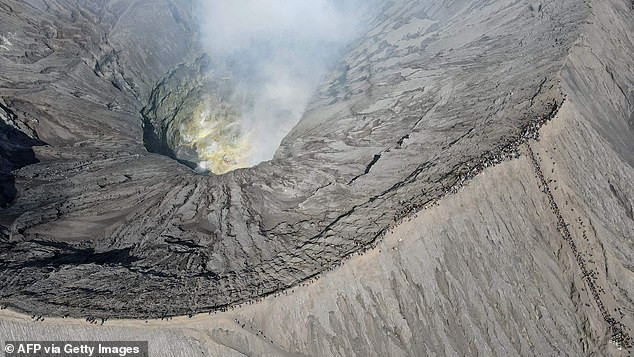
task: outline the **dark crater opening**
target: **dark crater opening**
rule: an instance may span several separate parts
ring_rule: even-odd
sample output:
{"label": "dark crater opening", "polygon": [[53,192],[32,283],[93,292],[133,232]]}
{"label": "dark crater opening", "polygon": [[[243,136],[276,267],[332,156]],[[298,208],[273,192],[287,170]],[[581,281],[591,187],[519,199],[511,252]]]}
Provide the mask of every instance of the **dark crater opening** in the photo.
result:
{"label": "dark crater opening", "polygon": [[168,156],[193,169],[199,173],[208,173],[221,174],[239,168],[251,166],[250,154],[252,150],[246,130],[243,125],[240,110],[245,104],[236,97],[232,74],[210,59],[206,54],[190,64],[181,64],[166,74],[153,89],[147,106],[142,109],[144,144],[148,151]]}

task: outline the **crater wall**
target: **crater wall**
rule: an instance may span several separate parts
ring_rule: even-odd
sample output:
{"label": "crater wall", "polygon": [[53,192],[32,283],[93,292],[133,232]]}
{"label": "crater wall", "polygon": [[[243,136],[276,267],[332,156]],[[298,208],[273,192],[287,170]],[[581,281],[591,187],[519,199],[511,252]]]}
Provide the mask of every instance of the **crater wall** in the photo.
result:
{"label": "crater wall", "polygon": [[[32,149],[39,162],[14,171],[17,198],[1,215],[2,301],[15,309],[48,315],[145,318],[177,315],[221,309],[284,290],[339,266],[346,257],[373,248],[396,223],[456,189],[487,167],[520,154],[523,143],[534,136],[536,129],[562,107],[566,95],[594,96],[596,79],[574,80],[570,64],[580,42],[591,48],[607,40],[592,38],[586,24],[590,17],[607,27],[609,17],[599,11],[618,13],[622,21],[609,24],[630,32],[631,8],[616,0],[592,9],[583,1],[569,0],[537,6],[523,2],[491,0],[479,2],[393,2],[383,10],[372,30],[351,47],[344,60],[322,85],[300,123],[286,137],[272,161],[223,175],[199,176],[169,158],[145,152],[139,112],[153,85],[172,66],[193,61],[199,54],[191,41],[173,41],[185,47],[165,47],[161,64],[119,50],[118,61],[108,59],[116,44],[131,46],[144,31],[125,32],[118,24],[143,4],[113,4],[95,13],[113,17],[99,39],[108,38],[115,44],[97,41],[78,52],[93,60],[67,62],[78,56],[58,51],[49,56],[73,70],[65,80],[53,69],[44,70],[45,58],[29,65],[5,52],[1,57],[15,73],[37,73],[38,80],[48,80],[44,92],[29,86],[19,94],[29,109],[19,120],[37,119],[34,131],[46,145]],[[186,6],[165,1],[162,14],[165,31],[191,38]],[[628,151],[624,121],[601,135],[623,159]],[[456,236],[482,237],[483,232],[458,227],[442,244],[466,244],[463,252],[470,251],[476,243],[461,242]],[[461,257],[439,258],[442,269],[429,261],[424,275],[478,259]],[[2,16],[24,26],[21,17],[46,15],[15,5]],[[595,54],[611,59],[614,68],[629,67],[611,50]],[[18,83],[7,78],[2,98],[15,98]],[[534,220],[522,223],[530,232],[539,228],[540,217],[552,217],[538,209]],[[523,281],[535,276],[531,267],[524,273],[508,273],[507,281]],[[627,119],[632,109],[621,101],[610,110]],[[622,89],[632,84],[629,74],[611,72]],[[483,227],[503,225],[505,218],[491,218]],[[505,253],[518,248],[510,232]],[[615,192],[631,192],[621,183],[612,185]],[[612,30],[594,28],[592,34],[612,34]],[[517,207],[518,217],[535,208]],[[134,72],[146,66],[153,69],[142,76]],[[631,46],[628,36],[621,38],[621,46]],[[41,34],[46,26],[38,25],[31,30]],[[438,277],[438,290],[449,286]],[[421,233],[442,227],[421,227]],[[591,113],[602,113],[602,107],[593,107]],[[508,301],[522,293],[513,290]],[[147,56],[155,49],[150,41]],[[556,298],[551,306],[565,303]],[[497,215],[493,209],[482,216]]]}

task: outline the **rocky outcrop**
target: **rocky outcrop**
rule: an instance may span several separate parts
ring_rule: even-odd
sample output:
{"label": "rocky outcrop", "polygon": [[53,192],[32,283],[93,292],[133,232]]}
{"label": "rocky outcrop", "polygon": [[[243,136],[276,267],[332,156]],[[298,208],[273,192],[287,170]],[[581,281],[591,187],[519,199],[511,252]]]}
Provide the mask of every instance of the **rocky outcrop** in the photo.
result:
{"label": "rocky outcrop", "polygon": [[[583,200],[596,200],[609,191],[627,208],[631,194],[624,178],[630,177],[632,141],[626,129],[631,115],[631,72],[624,58],[615,55],[609,39],[614,33],[631,33],[631,9],[616,0],[589,7],[584,1],[568,0],[542,5],[500,0],[476,2],[392,2],[375,19],[371,31],[356,42],[319,90],[301,121],[285,139],[272,161],[221,175],[201,176],[168,157],[148,153],[143,146],[140,109],[150,102],[152,86],[174,66],[197,58],[186,4],[163,2],[155,18],[133,23],[134,13],[142,11],[144,2],[110,2],[102,9],[73,12],[60,0],[58,13],[15,3],[1,15],[14,27],[0,30],[17,33],[10,52],[1,52],[4,102],[20,95],[25,114],[17,119],[24,123],[34,117],[33,131],[45,145],[32,148],[39,162],[14,171],[17,198],[2,214],[0,297],[10,307],[40,314],[109,317],[158,317],[221,309],[281,291],[339,266],[344,259],[373,247],[396,223],[457,189],[487,167],[520,154],[519,149],[559,108],[583,112],[600,137],[622,159],[607,191],[588,188],[589,180],[579,184],[590,192]],[[332,354],[380,351],[416,354],[449,351],[446,341],[456,341],[452,351],[503,354],[507,349],[522,354],[538,339],[562,340],[544,347],[545,355],[568,346],[578,352],[601,344],[604,320],[585,328],[593,339],[585,347],[577,344],[582,317],[572,314],[578,301],[557,281],[575,281],[578,271],[550,256],[560,237],[555,227],[538,228],[553,217],[536,183],[529,183],[531,168],[523,166],[511,182],[522,182],[517,187],[501,179],[485,189],[501,191],[490,197],[491,209],[475,208],[470,219],[458,222],[450,217],[468,214],[457,205],[415,230],[434,233],[433,238],[411,231],[416,243],[395,256],[387,255],[341,298],[333,291],[310,296],[332,303],[332,314],[316,312],[310,332],[297,326],[298,336],[271,332],[283,351]],[[628,223],[623,219],[610,241],[618,274],[630,274],[632,246],[628,244]],[[575,62],[587,59],[579,48],[591,48],[598,61],[605,62],[611,90],[600,89],[599,78],[584,76]],[[94,21],[104,28],[95,36],[82,39],[54,24],[53,18],[72,28]],[[407,326],[398,327],[393,338],[377,339],[386,318],[382,311],[401,315]],[[477,327],[460,332],[443,317],[462,305],[464,322],[478,321]],[[164,46],[146,39],[158,22],[165,34],[182,37]],[[625,305],[632,288],[622,287],[604,305],[609,309]],[[48,56],[36,61],[20,55],[30,38],[24,28],[41,37],[30,56]],[[374,349],[354,351],[354,344],[331,336],[362,336]],[[563,306],[563,312],[546,325],[521,316],[550,313]],[[526,279],[536,279],[552,270],[548,284],[534,283],[534,290],[526,296],[521,287]],[[481,344],[463,342],[478,339],[490,321],[504,338],[490,336]],[[600,91],[615,105],[580,104]],[[538,246],[523,242],[529,232],[552,239]],[[490,295],[484,281],[503,292],[502,280],[511,286],[503,297]],[[27,26],[25,18],[48,19],[58,33],[54,36],[45,21]],[[393,283],[369,287],[372,272]],[[424,327],[446,326],[446,337],[425,332]],[[514,228],[502,229],[512,218],[533,216]],[[521,322],[517,326],[494,324],[487,316]],[[477,193],[467,206],[480,206],[487,193]],[[533,297],[548,294],[548,302],[537,309]],[[428,288],[445,297],[438,300],[423,298]],[[319,336],[319,346],[303,340],[303,336]],[[19,73],[28,73],[34,80],[18,83]],[[483,304],[467,302],[478,290]],[[631,40],[619,36],[621,46],[631,49]],[[484,264],[478,273],[472,271],[471,261]],[[353,274],[335,284],[352,284]],[[503,270],[526,260],[515,272]],[[392,296],[390,304],[382,302],[381,294]],[[532,326],[527,337],[519,337],[526,326]],[[366,321],[367,330],[351,321]],[[555,332],[561,320],[566,332]],[[430,254],[440,244],[442,255]],[[518,302],[523,307],[517,312],[510,307]],[[412,336],[430,336],[423,343]],[[598,26],[589,30],[588,20]]]}

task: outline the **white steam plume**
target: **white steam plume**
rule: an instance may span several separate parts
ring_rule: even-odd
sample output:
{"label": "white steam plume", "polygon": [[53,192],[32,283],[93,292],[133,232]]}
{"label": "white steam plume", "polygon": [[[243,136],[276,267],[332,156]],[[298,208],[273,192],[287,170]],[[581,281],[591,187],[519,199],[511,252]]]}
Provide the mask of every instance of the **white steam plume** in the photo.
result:
{"label": "white steam plume", "polygon": [[308,102],[328,68],[338,57],[342,49],[358,34],[361,24],[362,12],[358,5],[363,3],[357,0],[200,0],[201,38],[206,51],[214,58],[223,58],[236,76],[238,96],[245,97],[250,106],[243,108],[242,126],[249,134],[253,151],[250,165],[272,158],[280,142],[301,117]]}

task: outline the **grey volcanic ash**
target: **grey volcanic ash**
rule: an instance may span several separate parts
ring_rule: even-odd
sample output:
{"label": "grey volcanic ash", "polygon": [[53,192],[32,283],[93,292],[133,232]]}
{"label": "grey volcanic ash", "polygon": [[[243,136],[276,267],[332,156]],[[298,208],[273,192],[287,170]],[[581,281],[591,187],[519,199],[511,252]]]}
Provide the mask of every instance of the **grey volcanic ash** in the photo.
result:
{"label": "grey volcanic ash", "polygon": [[[258,323],[264,305],[240,308],[271,295],[270,308],[286,315],[297,334],[272,329],[280,345],[260,345],[260,333],[240,339],[217,334],[214,341],[246,351],[241,343],[291,354],[343,355],[520,354],[566,354],[616,353],[631,346],[632,277],[634,112],[633,9],[627,0],[531,2],[506,0],[466,1],[231,1],[110,0],[95,2],[0,1],[0,303],[35,315],[111,318],[156,318],[235,309]],[[296,298],[279,295],[320,276],[331,290],[310,286]],[[298,310],[310,313],[313,331],[300,322]]]}

